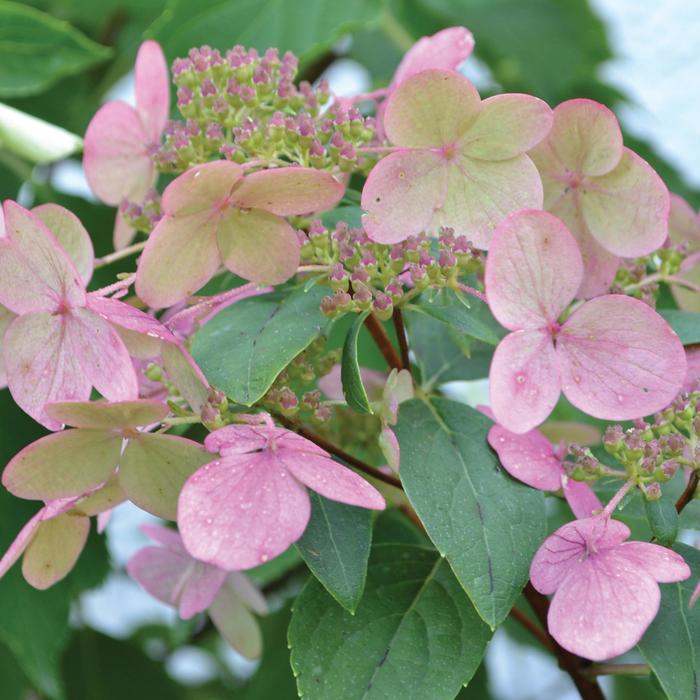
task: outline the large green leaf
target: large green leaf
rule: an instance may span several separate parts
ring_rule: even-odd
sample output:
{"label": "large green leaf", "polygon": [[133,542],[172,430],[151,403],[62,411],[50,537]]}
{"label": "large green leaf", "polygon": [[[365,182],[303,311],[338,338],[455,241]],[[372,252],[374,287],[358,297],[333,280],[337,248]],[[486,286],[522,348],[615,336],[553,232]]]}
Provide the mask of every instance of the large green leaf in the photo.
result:
{"label": "large green leaf", "polygon": [[478,340],[495,345],[504,334],[504,330],[500,327],[490,313],[485,303],[477,299],[459,298],[453,290],[443,289],[434,294],[423,294],[416,304],[412,304],[407,307],[412,311],[426,314],[446,324],[454,329]]}
{"label": "large green leaf", "polygon": [[356,317],[346,337],[343,348],[341,367],[341,376],[343,393],[348,406],[361,413],[373,413],[366,390],[363,384],[358,356],[358,335],[370,311],[366,311]]}
{"label": "large green leaf", "polygon": [[162,42],[168,58],[186,55],[190,47],[206,44],[224,51],[237,43],[264,51],[270,47],[293,51],[305,59],[312,59],[331,47],[341,35],[378,20],[384,7],[383,0],[346,0],[342,3],[324,0],[215,0],[204,3],[196,3],[189,0],[170,0],[163,15],[153,26],[153,34]]}
{"label": "large green leaf", "polygon": [[678,533],[679,521],[679,516],[676,510],[674,499],[668,498],[665,493],[659,500],[651,501],[644,500],[644,505],[645,511],[652,533],[659,543],[665,546],[671,546],[675,541]]}
{"label": "large green leaf", "polygon": [[648,629],[639,644],[639,648],[658,679],[669,700],[688,700],[700,697],[700,605],[696,604],[693,608],[688,609],[688,603],[700,574],[700,552],[692,547],[679,543],[673,549],[683,556],[693,573],[689,579],[683,582],[672,584],[663,584],[660,609],[654,621]]}
{"label": "large green leaf", "polygon": [[700,314],[692,312],[674,309],[661,309],[657,311],[669,324],[678,335],[682,343],[686,345],[700,343]]}
{"label": "large green leaf", "polygon": [[543,494],[513,480],[502,470],[487,443],[486,436],[491,423],[488,418],[467,406],[444,399],[436,399],[431,403],[415,400],[402,404],[396,431],[402,454],[400,475],[406,493],[436,547],[447,559],[483,619],[493,628],[505,619],[527,580],[530,560],[545,537],[545,510]]}
{"label": "large green leaf", "polygon": [[240,301],[220,313],[195,334],[192,346],[192,354],[210,383],[226,392],[229,397],[238,403],[250,406],[263,396],[286,365],[320,335],[329,322],[320,311],[320,301],[327,293],[327,289],[313,287],[307,291],[299,288],[283,301],[267,297],[257,297]]}
{"label": "large green leaf", "polygon": [[354,616],[339,607],[315,579],[311,579],[295,602],[289,633],[292,667],[296,676],[300,696],[309,700],[374,700],[405,697],[414,700],[451,700],[472,677],[479,665],[490,636],[489,628],[482,622],[446,563],[434,550],[416,545],[375,545],[370,558],[365,594]]}
{"label": "large green leaf", "polygon": [[78,73],[109,57],[111,50],[92,41],[66,22],[56,19],[49,15],[19,3],[0,1],[0,97],[17,97],[35,94],[47,88],[63,77]]}
{"label": "large green leaf", "polygon": [[302,537],[297,543],[299,551],[314,575],[340,604],[353,613],[362,597],[365,581],[372,534],[371,525],[371,512],[367,509],[350,506],[324,498],[314,492],[310,492],[312,507],[311,519]]}

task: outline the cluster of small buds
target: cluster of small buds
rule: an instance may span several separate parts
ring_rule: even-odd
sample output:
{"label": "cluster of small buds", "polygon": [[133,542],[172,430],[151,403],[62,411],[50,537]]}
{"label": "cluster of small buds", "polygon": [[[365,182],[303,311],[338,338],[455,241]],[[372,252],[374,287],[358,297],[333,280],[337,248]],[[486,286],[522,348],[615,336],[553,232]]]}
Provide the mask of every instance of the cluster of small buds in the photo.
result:
{"label": "cluster of small buds", "polygon": [[611,293],[628,295],[638,298],[654,308],[660,287],[659,280],[667,276],[674,275],[679,271],[682,263],[688,253],[688,243],[676,244],[668,243],[650,256],[633,259],[622,259],[611,289]]}
{"label": "cluster of small buds", "polygon": [[241,163],[252,161],[297,164],[324,170],[349,172],[369,165],[376,158],[361,156],[357,150],[374,139],[374,119],[365,117],[355,108],[335,103],[323,113],[322,109],[331,98],[327,82],[321,80],[316,87],[304,81],[295,87],[298,58],[288,51],[281,58],[276,49],[270,49],[261,56],[256,50],[237,46],[222,55],[218,50],[205,46],[190,51],[187,58],[177,59],[171,69],[177,89],[177,105],[185,121],[168,123],[165,133],[165,142],[156,155],[157,164],[164,172],[181,172],[196,164],[222,157]]}
{"label": "cluster of small buds", "polygon": [[464,236],[455,236],[451,229],[442,229],[436,239],[423,234],[410,237],[406,241],[392,245],[373,243],[362,228],[353,228],[341,221],[330,231],[319,221],[312,221],[307,234],[302,234],[302,262],[329,265],[328,283],[335,293],[322,299],[321,310],[328,316],[349,312],[359,312],[370,309],[383,321],[391,316],[394,309],[428,288],[457,287],[459,277],[483,270],[483,258]]}
{"label": "cluster of small buds", "polygon": [[261,400],[261,406],[266,410],[290,417],[299,415],[314,422],[326,422],[331,416],[331,408],[322,402],[320,390],[304,390],[308,385],[315,384],[320,377],[325,376],[340,359],[341,350],[325,351],[326,338],[319,338],[293,360],[278,376],[273,385]]}
{"label": "cluster of small buds", "polygon": [[620,463],[624,470],[615,471],[600,462],[589,450],[572,444],[569,451],[575,461],[568,464],[570,477],[578,480],[593,481],[602,477],[616,476],[622,479],[633,479],[649,501],[661,497],[661,484],[672,479],[680,466],[700,469],[700,446],[697,441],[700,434],[700,416],[697,412],[700,391],[681,395],[665,410],[654,415],[651,423],[641,419],[634,421],[633,426],[625,430],[619,425],[609,426],[603,437],[603,449]]}
{"label": "cluster of small buds", "polygon": [[162,216],[161,207],[161,195],[155,190],[150,190],[144,201],[140,203],[131,202],[127,200],[123,200],[119,206],[119,211],[122,217],[129,227],[135,230],[150,233]]}

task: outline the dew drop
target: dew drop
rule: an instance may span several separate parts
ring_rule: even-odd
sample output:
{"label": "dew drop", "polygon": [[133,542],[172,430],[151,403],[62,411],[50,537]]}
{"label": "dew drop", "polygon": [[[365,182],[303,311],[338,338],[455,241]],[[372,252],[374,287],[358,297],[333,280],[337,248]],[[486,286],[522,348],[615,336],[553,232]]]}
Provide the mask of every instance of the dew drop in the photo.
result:
{"label": "dew drop", "polygon": [[521,372],[520,372],[518,373],[517,373],[515,378],[517,383],[522,384],[524,383],[526,379],[525,375]]}

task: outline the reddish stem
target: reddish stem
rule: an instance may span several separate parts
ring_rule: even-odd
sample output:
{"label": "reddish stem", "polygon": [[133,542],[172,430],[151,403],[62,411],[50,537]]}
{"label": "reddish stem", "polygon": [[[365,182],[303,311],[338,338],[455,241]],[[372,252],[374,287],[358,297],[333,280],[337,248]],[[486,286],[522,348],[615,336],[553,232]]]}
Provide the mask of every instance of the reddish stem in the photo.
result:
{"label": "reddish stem", "polygon": [[401,359],[402,364],[405,369],[410,369],[409,347],[408,349],[406,332],[401,311],[399,308],[395,308],[392,317],[398,340]]}
{"label": "reddish stem", "polygon": [[698,485],[699,478],[697,472],[693,471],[686,486],[686,487],[681,495],[678,499],[675,505],[676,510],[679,514],[684,509],[693,498]]}
{"label": "reddish stem", "polygon": [[370,313],[365,320],[365,324],[372,337],[385,358],[389,366],[398,370],[404,369],[401,358],[392,344],[384,327],[374,314]]}

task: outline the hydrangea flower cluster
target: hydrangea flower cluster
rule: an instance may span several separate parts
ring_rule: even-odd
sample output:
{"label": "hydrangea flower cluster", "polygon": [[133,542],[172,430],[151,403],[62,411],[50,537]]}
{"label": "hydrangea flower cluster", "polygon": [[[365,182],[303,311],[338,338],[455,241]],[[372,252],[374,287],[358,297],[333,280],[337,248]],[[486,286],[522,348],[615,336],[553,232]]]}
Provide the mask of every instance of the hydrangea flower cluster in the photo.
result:
{"label": "hydrangea flower cluster", "polygon": [[[171,66],[182,122],[167,122],[170,100],[166,61],[157,42],[144,42],[135,61],[136,106],[110,102],[97,112],[86,132],[84,167],[96,196],[118,208],[113,262],[139,251],[137,267],[102,289],[87,291],[96,265],[89,234],[73,214],[54,204],[28,210],[13,201],[4,202],[0,240],[0,377],[22,409],[51,432],[17,454],[4,469],[1,483],[15,497],[43,502],[0,562],[0,576],[23,554],[23,575],[33,587],[46,588],[69,574],[85,543],[93,515],[101,532],[113,507],[126,500],[178,527],[150,527],[146,534],[157,543],[135,555],[127,570],[153,596],[177,608],[183,620],[206,611],[224,638],[251,659],[262,652],[256,617],[268,611],[264,597],[243,573],[275,558],[304,537],[320,498],[372,512],[396,504],[438,542],[429,518],[419,517],[402,494],[401,405],[428,405],[445,432],[418,342],[402,321],[417,295],[445,289],[476,295],[505,331],[490,349],[488,431],[470,441],[492,448],[505,472],[533,489],[565,497],[575,517],[547,538],[532,559],[529,575],[535,590],[552,597],[546,634],[571,653],[597,662],[624,653],[638,642],[659,610],[660,583],[679,582],[692,575],[681,555],[656,543],[629,541],[630,529],[612,516],[623,497],[661,498],[661,485],[685,470],[692,497],[700,470],[699,359],[653,306],[659,284],[669,284],[681,309],[700,309],[696,280],[700,231],[697,215],[681,200],[671,197],[653,168],[625,146],[614,113],[592,100],[570,100],[553,108],[529,94],[501,94],[484,99],[458,69],[475,45],[468,30],[457,26],[421,40],[408,52],[387,89],[355,98],[334,98],[326,82],[295,84],[297,58],[276,50],[196,48]],[[582,420],[633,421],[632,427],[610,426],[601,443],[622,468],[607,467],[580,441],[581,426],[552,427],[562,394]],[[474,350],[462,309],[434,320],[449,329],[434,338],[442,369]],[[358,363],[358,336],[365,321],[391,371],[369,372]],[[322,217],[350,195],[350,178],[364,181],[355,223]],[[287,322],[275,325],[314,286],[328,293]],[[605,506],[594,482],[614,478],[625,483]],[[246,385],[245,399],[220,382],[223,374]],[[375,465],[363,462],[365,441],[381,449]],[[214,352],[200,360],[196,340],[206,333]],[[201,425],[203,441],[167,431]],[[343,342],[332,344],[345,316],[351,321]],[[461,433],[449,432],[449,455],[460,449]],[[366,118],[355,105],[374,102],[375,116]],[[393,318],[397,350],[382,323]],[[177,175],[161,188],[158,173]],[[209,323],[223,311],[231,324]],[[475,498],[491,488],[477,483]],[[462,460],[466,479],[474,467]],[[440,503],[441,515],[456,504]]]}

